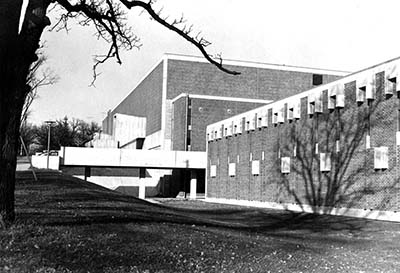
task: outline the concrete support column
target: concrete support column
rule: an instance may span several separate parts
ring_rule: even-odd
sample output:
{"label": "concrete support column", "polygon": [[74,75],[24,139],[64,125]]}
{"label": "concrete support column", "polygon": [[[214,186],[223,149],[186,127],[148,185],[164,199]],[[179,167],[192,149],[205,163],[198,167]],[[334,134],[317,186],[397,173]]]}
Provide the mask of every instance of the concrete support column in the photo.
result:
{"label": "concrete support column", "polygon": [[190,199],[196,199],[197,195],[197,179],[196,170],[191,170],[190,173]]}
{"label": "concrete support column", "polygon": [[146,169],[144,168],[140,168],[139,171],[139,193],[138,198],[143,199],[145,199],[145,194],[146,188],[145,181],[146,173]]}

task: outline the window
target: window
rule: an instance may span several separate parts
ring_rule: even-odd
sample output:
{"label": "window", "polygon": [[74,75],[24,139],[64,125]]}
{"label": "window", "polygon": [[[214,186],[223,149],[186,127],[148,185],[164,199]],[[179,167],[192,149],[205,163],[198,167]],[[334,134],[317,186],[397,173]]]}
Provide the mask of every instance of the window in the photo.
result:
{"label": "window", "polygon": [[335,106],[338,108],[343,108],[345,104],[345,99],[344,86],[342,85],[337,87],[336,98],[336,102]]}
{"label": "window", "polygon": [[374,100],[375,98],[375,79],[376,75],[373,73],[372,75],[368,75],[362,80],[361,85],[361,86],[365,86],[365,95],[367,100]]}
{"label": "window", "polygon": [[338,86],[334,85],[328,90],[328,109],[334,110],[333,109],[335,108],[336,104],[337,87]]}
{"label": "window", "polygon": [[323,82],[323,75],[317,74],[313,74],[312,79],[312,83],[314,86],[321,85]]}
{"label": "window", "polygon": [[327,172],[331,171],[331,154],[329,153],[320,153],[320,171],[323,172]]}
{"label": "window", "polygon": [[320,113],[324,112],[323,111],[323,106],[322,93],[320,90],[319,93],[318,91],[316,95],[315,93],[315,112]]}
{"label": "window", "polygon": [[388,167],[388,147],[384,147],[383,146],[379,147],[375,147],[374,150],[374,169],[387,169]]}
{"label": "window", "polygon": [[259,175],[260,173],[260,161],[258,160],[253,160],[252,163],[251,167],[252,175]]}
{"label": "window", "polygon": [[287,105],[287,119],[289,120],[293,120],[294,116],[294,104],[293,102],[289,102]]}
{"label": "window", "polygon": [[267,127],[268,125],[267,114],[267,110],[266,108],[262,108],[257,114],[257,125],[256,123],[257,128]]}
{"label": "window", "polygon": [[400,144],[400,131],[397,131],[396,134],[396,145],[399,146]]}
{"label": "window", "polygon": [[282,157],[281,160],[281,173],[286,174],[290,173],[290,157]]}
{"label": "window", "polygon": [[283,105],[282,105],[280,109],[278,111],[278,123],[284,123],[284,116],[285,112],[284,109],[285,109]]}
{"label": "window", "polygon": [[242,132],[242,118],[237,118],[234,122],[234,134],[241,134]]}
{"label": "window", "polygon": [[364,77],[356,81],[357,88],[356,101],[360,103],[365,102],[366,98],[368,100],[370,100],[374,99],[373,81],[374,73],[372,77],[371,73],[363,76]]}
{"label": "window", "polygon": [[245,124],[245,129],[246,131],[255,130],[256,121],[256,117],[254,113],[250,113],[252,114],[247,114],[247,116],[245,118],[246,126]]}
{"label": "window", "polygon": [[228,173],[230,177],[234,177],[236,174],[236,164],[234,163],[229,163],[228,168]]}
{"label": "window", "polygon": [[315,95],[313,94],[309,94],[308,97],[308,113],[311,117],[315,112]]}
{"label": "window", "polygon": [[389,67],[385,72],[385,95],[388,97],[392,96],[396,91],[397,87],[397,74],[396,67]]}
{"label": "window", "polygon": [[273,113],[272,122],[273,124],[277,124],[278,123],[277,119],[278,121],[278,113],[276,112]]}
{"label": "window", "polygon": [[301,115],[301,102],[299,98],[297,101],[293,102],[293,117],[296,119],[300,119]]}
{"label": "window", "polygon": [[336,146],[335,144],[336,148],[336,151],[337,153],[340,152],[340,140],[336,140],[335,142]]}
{"label": "window", "polygon": [[215,132],[216,136],[215,139],[220,139],[222,138],[223,130],[223,126],[222,128],[221,124]]}
{"label": "window", "polygon": [[210,127],[212,128],[209,127],[207,130],[207,140],[209,141],[213,141],[214,139],[214,128]]}
{"label": "window", "polygon": [[215,165],[211,165],[210,168],[210,177],[216,177],[217,171],[217,166]]}
{"label": "window", "polygon": [[356,101],[361,104],[362,103],[365,101],[366,95],[366,87],[364,86],[360,87],[358,87],[356,91]]}
{"label": "window", "polygon": [[224,125],[224,127],[226,131],[225,136],[228,137],[228,136],[232,136],[233,132],[233,122],[228,122],[228,123]]}
{"label": "window", "polygon": [[370,141],[370,135],[366,135],[366,149],[370,149],[371,148]]}

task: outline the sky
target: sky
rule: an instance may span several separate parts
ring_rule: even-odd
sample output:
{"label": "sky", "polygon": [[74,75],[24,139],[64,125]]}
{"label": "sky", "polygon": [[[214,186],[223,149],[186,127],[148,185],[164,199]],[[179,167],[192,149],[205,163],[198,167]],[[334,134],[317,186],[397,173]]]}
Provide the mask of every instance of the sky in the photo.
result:
{"label": "sky", "polygon": [[[179,19],[183,13],[189,25],[193,24],[195,32],[201,31],[203,36],[213,44],[206,49],[212,54],[222,53],[222,57],[226,59],[250,61],[340,70],[354,72],[381,62],[400,56],[400,41],[398,15],[400,11],[400,0],[337,0],[333,1],[311,0],[253,0],[249,1],[227,0],[157,0],[156,5],[166,17]],[[69,31],[45,31],[41,40],[45,42],[44,52],[47,57],[46,67],[59,77],[57,83],[38,89],[38,95],[31,107],[30,122],[38,124],[46,120],[54,120],[66,116],[100,123],[109,109],[113,109],[131,92],[138,82],[162,57],[164,53],[171,53],[200,56],[200,52],[195,47],[150,19],[146,13],[138,10],[128,11],[129,21],[135,34],[141,38],[142,48],[121,53],[123,64],[119,65],[113,59],[97,69],[101,74],[96,81],[95,87],[89,87],[92,77],[93,55],[104,54],[107,49],[106,44],[94,36],[95,30],[91,27],[76,26],[71,20]]]}

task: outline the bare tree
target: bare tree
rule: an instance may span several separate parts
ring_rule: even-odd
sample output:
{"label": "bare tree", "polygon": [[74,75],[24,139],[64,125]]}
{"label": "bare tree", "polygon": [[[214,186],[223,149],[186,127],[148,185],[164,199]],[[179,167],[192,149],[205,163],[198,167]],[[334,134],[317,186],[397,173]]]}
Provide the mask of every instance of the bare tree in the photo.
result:
{"label": "bare tree", "polygon": [[43,52],[43,49],[38,51],[38,60],[31,65],[27,79],[27,84],[31,89],[29,93],[27,94],[23,108],[21,118],[21,124],[25,123],[29,115],[29,110],[35,98],[36,99],[38,95],[38,89],[44,86],[51,85],[57,82],[58,76],[53,73],[49,68],[42,68],[47,59]]}
{"label": "bare tree", "polygon": [[[61,15],[55,27],[66,28],[69,20],[74,19],[84,26],[93,26],[98,37],[109,44],[109,49],[104,55],[98,56],[94,65],[94,80],[97,76],[96,67],[111,58],[116,58],[118,63],[122,63],[120,56],[120,50],[127,50],[141,46],[139,39],[133,32],[127,23],[129,11],[136,8],[146,11],[154,21],[179,35],[198,49],[208,61],[223,71],[235,75],[240,73],[224,68],[220,56],[213,57],[207,53],[206,48],[210,43],[199,34],[193,33],[193,28],[187,25],[184,19],[170,20],[154,9],[152,1],[118,0],[29,0],[26,9],[23,10],[23,0],[2,0],[0,4],[0,74],[2,78],[0,85],[0,190],[0,222],[7,226],[15,220],[14,203],[15,175],[19,131],[25,100],[32,88],[27,81],[32,64],[38,60],[37,51],[44,28],[51,24],[47,14],[57,8],[61,10]],[[20,29],[20,19],[22,24]]]}

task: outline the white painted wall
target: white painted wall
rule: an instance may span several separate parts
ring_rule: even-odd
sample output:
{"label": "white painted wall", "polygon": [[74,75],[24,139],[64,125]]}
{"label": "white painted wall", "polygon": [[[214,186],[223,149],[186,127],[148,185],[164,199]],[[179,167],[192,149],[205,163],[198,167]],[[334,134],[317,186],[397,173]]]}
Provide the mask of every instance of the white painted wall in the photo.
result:
{"label": "white painted wall", "polygon": [[120,142],[120,147],[132,141],[137,138],[144,138],[146,135],[146,117],[140,117],[128,115],[120,114],[115,114],[113,122],[113,136],[115,140]]}
{"label": "white painted wall", "polygon": [[[47,167],[47,156],[43,155],[38,156],[34,155],[33,155],[31,159],[32,161],[32,166],[39,169],[46,169]],[[60,156],[49,156],[49,169],[55,170],[59,170]]]}
{"label": "white painted wall", "polygon": [[206,152],[196,152],[174,151],[150,150],[118,149],[105,148],[99,149],[95,148],[63,147],[60,154],[64,165],[77,166],[98,166],[131,167],[164,168],[168,169],[177,168],[185,168],[206,169]]}

